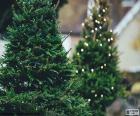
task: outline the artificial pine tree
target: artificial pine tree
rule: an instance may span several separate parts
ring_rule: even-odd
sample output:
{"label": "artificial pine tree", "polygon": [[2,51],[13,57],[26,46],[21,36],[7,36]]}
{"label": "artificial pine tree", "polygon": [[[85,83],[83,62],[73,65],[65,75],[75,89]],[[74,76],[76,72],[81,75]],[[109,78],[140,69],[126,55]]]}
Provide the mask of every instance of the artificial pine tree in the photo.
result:
{"label": "artificial pine tree", "polygon": [[[56,11],[55,7],[52,3],[52,0],[17,0],[17,4],[18,10],[13,9],[13,21],[11,25],[7,29],[6,38],[9,42],[6,46],[6,52],[3,57],[1,66],[0,71],[0,83],[3,94],[0,98],[0,113],[10,113],[10,115],[20,115],[24,113],[43,113],[48,116],[48,112],[59,116],[86,116],[90,116],[90,110],[87,104],[82,97],[78,96],[71,96],[66,90],[67,84],[74,74],[73,71],[73,66],[69,62],[66,56],[67,54],[62,46],[62,37],[58,31]],[[42,116],[43,114],[38,114]]]}
{"label": "artificial pine tree", "polygon": [[78,78],[74,79],[74,81],[72,84],[73,87],[77,88],[77,93],[80,93],[84,98],[88,100],[90,105],[93,110],[93,116],[104,116],[105,114],[105,108],[112,103],[112,101],[122,94],[123,93],[123,89],[121,85],[121,75],[119,71],[117,66],[118,62],[118,55],[116,46],[114,45],[115,39],[115,37],[110,27],[109,10],[110,12],[108,1],[106,0],[96,0],[96,4],[94,8],[92,10],[92,15],[86,18],[85,22],[83,24],[82,22],[83,30],[82,36],[83,40],[81,40],[76,48],[76,51],[73,57],[73,61],[77,67],[76,73],[77,73]]}

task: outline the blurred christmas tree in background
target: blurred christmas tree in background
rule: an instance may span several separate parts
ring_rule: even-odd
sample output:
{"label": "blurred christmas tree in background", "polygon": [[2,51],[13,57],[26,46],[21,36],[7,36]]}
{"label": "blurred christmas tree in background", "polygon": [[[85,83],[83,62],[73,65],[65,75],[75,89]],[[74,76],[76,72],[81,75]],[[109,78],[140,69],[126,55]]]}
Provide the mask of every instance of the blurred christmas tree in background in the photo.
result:
{"label": "blurred christmas tree in background", "polygon": [[9,42],[6,46],[6,52],[2,60],[0,71],[0,80],[1,90],[3,94],[0,98],[0,113],[10,113],[10,115],[19,115],[23,113],[42,113],[41,116],[44,115],[48,116],[48,113],[52,113],[56,115],[63,116],[90,116],[91,112],[89,107],[82,97],[78,96],[72,96],[66,91],[67,85],[70,79],[74,76],[73,67],[69,62],[66,56],[67,54],[62,45],[62,39],[61,35],[58,31],[56,7],[52,4],[52,0],[17,0],[18,9],[13,9],[13,21],[11,25],[7,29],[6,38]]}
{"label": "blurred christmas tree in background", "polygon": [[75,90],[77,87],[77,93],[79,93],[86,99],[87,99],[93,111],[93,115],[96,116],[104,116],[105,114],[105,108],[112,103],[114,99],[115,99],[123,94],[123,88],[121,84],[121,78],[122,78],[117,66],[118,62],[118,55],[116,46],[114,44],[115,40],[115,36],[110,28],[110,24],[109,11],[110,13],[109,5],[107,0],[97,0],[95,1],[96,5],[92,10],[91,16],[87,17],[84,23],[82,23],[83,31],[82,36],[83,40],[81,40],[76,48],[76,51],[73,57],[73,61],[77,67],[76,73],[77,73],[78,78],[74,79],[72,85]]}

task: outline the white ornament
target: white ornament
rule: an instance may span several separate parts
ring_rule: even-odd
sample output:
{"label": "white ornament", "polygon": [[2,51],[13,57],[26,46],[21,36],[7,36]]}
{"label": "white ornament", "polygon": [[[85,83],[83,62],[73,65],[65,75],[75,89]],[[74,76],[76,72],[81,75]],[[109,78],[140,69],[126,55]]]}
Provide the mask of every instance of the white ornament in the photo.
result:
{"label": "white ornament", "polygon": [[81,49],[81,52],[84,52],[84,49]]}
{"label": "white ornament", "polygon": [[105,67],[108,65],[104,64]]}
{"label": "white ornament", "polygon": [[102,35],[103,34],[98,35],[101,37]]}

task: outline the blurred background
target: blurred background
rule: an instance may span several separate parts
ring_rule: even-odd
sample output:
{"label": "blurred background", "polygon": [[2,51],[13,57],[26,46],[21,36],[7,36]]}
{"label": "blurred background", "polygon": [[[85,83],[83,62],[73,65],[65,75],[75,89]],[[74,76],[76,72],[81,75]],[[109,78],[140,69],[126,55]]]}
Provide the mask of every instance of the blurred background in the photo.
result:
{"label": "blurred background", "polygon": [[[124,71],[124,78],[132,85],[135,83],[140,81],[140,31],[140,0],[110,0],[111,10],[110,16],[112,20],[112,24],[111,26],[113,30],[116,35],[116,45],[118,46],[119,56],[119,68],[123,73]],[[71,35],[67,40],[65,43],[66,49],[69,49],[69,47],[72,47],[72,50],[70,54],[71,56],[78,42],[81,38],[80,35],[82,27],[81,24],[83,22],[87,15],[88,5],[88,0],[69,0],[67,4],[61,9],[60,10],[59,15],[60,29],[63,34],[67,34],[71,31],[72,31]]]}
{"label": "blurred background", "polygon": [[[112,24],[111,26],[113,30],[116,35],[116,45],[118,46],[119,56],[119,68],[124,75],[123,77],[124,79],[124,84],[126,84],[128,91],[132,94],[140,93],[140,0],[110,0],[111,10],[110,16],[112,20]],[[72,49],[70,53],[69,56],[72,56],[72,54],[75,49],[75,47],[81,38],[80,33],[81,35],[82,28],[81,24],[87,16],[88,6],[88,0],[68,0],[68,4],[64,5],[60,10],[59,15],[60,30],[62,34],[67,35],[71,32],[70,36],[67,39],[64,44],[64,46],[68,51],[71,47]],[[8,12],[11,12],[11,7],[10,9],[11,3],[15,1],[13,0],[1,0],[0,3],[0,33],[1,31],[0,38],[0,57],[4,52],[4,47],[5,41],[2,40],[2,34],[7,26],[10,22]],[[116,103],[119,107],[120,103],[125,101],[119,100],[115,102],[114,103],[112,107],[116,107]],[[127,98],[132,102],[136,101],[131,97]],[[140,104],[139,96],[137,102],[139,102]],[[107,111],[110,112],[111,108]],[[120,115],[115,115],[118,116]]]}

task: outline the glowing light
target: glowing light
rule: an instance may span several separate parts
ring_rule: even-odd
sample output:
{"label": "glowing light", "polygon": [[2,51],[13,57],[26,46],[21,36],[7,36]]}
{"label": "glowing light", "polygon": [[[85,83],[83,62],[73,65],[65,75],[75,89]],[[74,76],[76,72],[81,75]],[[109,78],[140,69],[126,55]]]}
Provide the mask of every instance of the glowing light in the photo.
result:
{"label": "glowing light", "polygon": [[114,87],[111,87],[112,90],[114,90]]}
{"label": "glowing light", "polygon": [[94,30],[91,30],[92,33],[94,33]]}
{"label": "glowing light", "polygon": [[102,99],[104,97],[102,93],[101,95]]}
{"label": "glowing light", "polygon": [[110,49],[113,47],[109,46],[109,50]]}
{"label": "glowing light", "polygon": [[95,28],[96,31],[99,29]]}
{"label": "glowing light", "polygon": [[108,55],[110,58],[111,54],[111,53],[109,53]]}
{"label": "glowing light", "polygon": [[82,73],[83,72],[86,70],[82,69]]}
{"label": "glowing light", "polygon": [[78,51],[77,55],[79,56],[80,55]]}
{"label": "glowing light", "polygon": [[96,23],[98,23],[98,20],[95,20]]}
{"label": "glowing light", "polygon": [[111,29],[110,32],[113,32]]}
{"label": "glowing light", "polygon": [[102,29],[102,26],[99,26],[100,29]]}
{"label": "glowing light", "polygon": [[101,66],[101,69],[105,68],[103,67],[105,66]]}
{"label": "glowing light", "polygon": [[88,102],[92,101],[90,100],[92,99],[88,99]]}
{"label": "glowing light", "polygon": [[85,51],[83,50],[85,49],[81,49],[81,52]]}
{"label": "glowing light", "polygon": [[76,73],[78,73],[78,70],[76,70]]}
{"label": "glowing light", "polygon": [[105,23],[107,20],[105,17],[104,19]]}
{"label": "glowing light", "polygon": [[85,46],[89,47],[88,46],[88,43],[85,42],[85,44],[84,42]]}
{"label": "glowing light", "polygon": [[104,8],[102,11],[105,12],[106,12]]}
{"label": "glowing light", "polygon": [[94,72],[94,69],[91,69],[91,72]]}
{"label": "glowing light", "polygon": [[97,97],[97,94],[95,94],[95,97]]}
{"label": "glowing light", "polygon": [[82,25],[83,28],[85,25],[85,23],[80,24]]}
{"label": "glowing light", "polygon": [[86,40],[88,37],[89,36],[85,36]]}
{"label": "glowing light", "polygon": [[102,47],[102,43],[100,43],[101,48]]}
{"label": "glowing light", "polygon": [[108,43],[109,42],[112,40],[108,39]]}
{"label": "glowing light", "polygon": [[89,17],[92,21],[93,17],[92,16]]}

